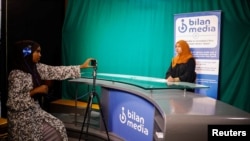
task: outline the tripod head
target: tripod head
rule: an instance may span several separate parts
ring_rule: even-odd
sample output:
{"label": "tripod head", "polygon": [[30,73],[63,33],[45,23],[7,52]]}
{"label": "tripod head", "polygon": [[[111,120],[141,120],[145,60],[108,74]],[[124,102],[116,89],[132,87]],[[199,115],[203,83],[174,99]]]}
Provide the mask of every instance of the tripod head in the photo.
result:
{"label": "tripod head", "polygon": [[93,73],[92,71],[93,80],[96,80],[97,71],[97,67],[93,67]]}
{"label": "tripod head", "polygon": [[97,64],[97,60],[93,59],[92,58],[90,65],[91,63],[91,65],[93,68],[93,77],[96,77]]}
{"label": "tripod head", "polygon": [[93,75],[93,90],[91,91],[95,92],[95,87],[96,83],[95,85],[96,81],[97,69],[97,61],[95,60],[91,60],[91,65],[93,68],[92,77]]}

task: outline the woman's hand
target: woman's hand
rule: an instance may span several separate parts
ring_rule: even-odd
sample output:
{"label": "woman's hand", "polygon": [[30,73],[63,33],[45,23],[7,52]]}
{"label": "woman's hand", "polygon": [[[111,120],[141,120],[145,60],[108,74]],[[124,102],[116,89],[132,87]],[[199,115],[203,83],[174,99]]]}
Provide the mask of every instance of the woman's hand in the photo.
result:
{"label": "woman's hand", "polygon": [[90,58],[86,59],[84,63],[80,65],[81,70],[83,68],[85,68],[94,67],[90,65],[91,60],[96,60],[93,58]]}
{"label": "woman's hand", "polygon": [[167,79],[167,82],[180,82],[180,79],[178,77],[174,78],[171,76],[170,75]]}
{"label": "woman's hand", "polygon": [[167,82],[174,82],[174,78],[171,76],[170,75],[167,79]]}
{"label": "woman's hand", "polygon": [[42,93],[47,94],[49,89],[48,90],[48,86],[46,85],[42,85],[38,87],[37,87],[30,91],[30,96],[32,96],[38,93]]}

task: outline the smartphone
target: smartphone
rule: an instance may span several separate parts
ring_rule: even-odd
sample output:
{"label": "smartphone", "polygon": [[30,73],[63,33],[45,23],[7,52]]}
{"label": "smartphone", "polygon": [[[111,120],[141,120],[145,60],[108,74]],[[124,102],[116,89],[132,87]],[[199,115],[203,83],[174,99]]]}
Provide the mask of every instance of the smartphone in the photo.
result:
{"label": "smartphone", "polygon": [[91,66],[95,66],[94,67],[97,65],[97,61],[95,60],[91,60]]}

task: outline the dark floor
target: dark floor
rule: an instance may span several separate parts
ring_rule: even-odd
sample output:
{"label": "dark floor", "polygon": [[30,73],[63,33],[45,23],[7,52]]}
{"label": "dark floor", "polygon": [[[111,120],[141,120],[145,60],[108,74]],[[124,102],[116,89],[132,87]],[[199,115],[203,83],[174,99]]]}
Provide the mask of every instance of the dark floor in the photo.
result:
{"label": "dark floor", "polygon": [[[83,141],[85,137],[87,137],[89,141],[106,141],[107,139],[106,140],[107,135],[102,131],[100,131],[99,124],[99,113],[95,112],[96,113],[93,113],[90,119],[90,122],[87,135],[89,136],[86,136],[86,132],[87,124],[85,124],[83,132],[81,130],[84,117],[78,114],[77,115],[77,122],[75,122],[75,114],[73,113],[52,113],[53,115],[57,117],[63,121],[67,129],[68,134],[69,138],[69,141],[74,141],[79,140],[80,136],[81,135]],[[82,134],[80,134],[81,132]],[[87,140],[86,138],[85,140]]]}
{"label": "dark floor", "polygon": [[[79,141],[80,136],[81,134],[81,141],[87,141],[85,140],[92,141],[108,141],[108,136],[110,140],[111,141],[124,141],[120,139],[115,137],[112,133],[106,133],[105,130],[100,130],[100,120],[101,122],[100,113],[97,111],[92,111],[89,123],[88,134],[86,134],[86,129],[88,124],[86,124],[87,122],[87,118],[85,122],[84,130],[82,132],[82,122],[83,124],[85,110],[83,108],[82,111],[78,110],[78,113],[75,114],[74,111],[75,111],[74,107],[68,107],[66,109],[63,105],[61,108],[57,106],[56,108],[49,112],[63,121],[66,127],[68,133],[69,141]],[[56,111],[60,111],[64,108],[65,112],[59,112],[59,113]]]}

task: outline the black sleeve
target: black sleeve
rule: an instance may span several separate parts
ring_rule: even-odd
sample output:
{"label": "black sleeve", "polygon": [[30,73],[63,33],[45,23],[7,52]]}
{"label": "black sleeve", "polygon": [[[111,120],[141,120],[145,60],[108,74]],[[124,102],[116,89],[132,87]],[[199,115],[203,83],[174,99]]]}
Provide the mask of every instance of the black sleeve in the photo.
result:
{"label": "black sleeve", "polygon": [[172,62],[171,62],[169,67],[165,75],[165,79],[166,79],[171,75],[172,69]]}

